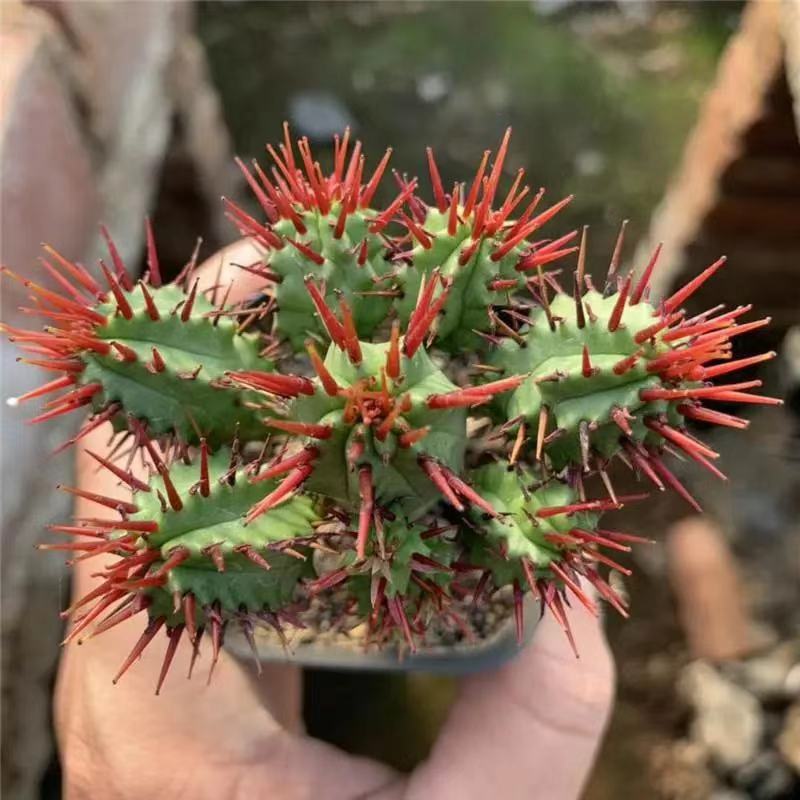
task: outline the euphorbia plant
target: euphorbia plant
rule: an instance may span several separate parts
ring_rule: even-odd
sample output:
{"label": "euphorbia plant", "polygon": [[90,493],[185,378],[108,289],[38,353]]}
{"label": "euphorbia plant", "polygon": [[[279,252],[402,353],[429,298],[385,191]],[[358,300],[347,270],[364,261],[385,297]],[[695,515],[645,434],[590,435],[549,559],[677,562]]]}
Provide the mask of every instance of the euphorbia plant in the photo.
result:
{"label": "euphorbia plant", "polygon": [[[32,313],[46,319],[44,330],[5,329],[31,363],[58,376],[18,401],[51,395],[37,422],[76,410],[89,418],[68,444],[80,446],[86,433],[109,421],[117,432],[115,455],[90,454],[133,495],[114,498],[68,488],[110,510],[107,515],[52,527],[70,539],[43,547],[74,552],[74,561],[103,556],[102,582],[70,609],[76,619],[68,639],[96,634],[140,613],[149,620],[121,675],[161,628],[169,637],[159,688],[184,631],[197,649],[206,630],[216,657],[227,625],[237,624],[255,648],[255,623],[283,630],[315,595],[322,604],[336,592],[367,626],[367,643],[418,646],[430,624],[465,624],[458,611],[466,597],[479,604],[505,586],[513,597],[518,635],[522,635],[523,594],[530,590],[571,636],[563,606],[573,598],[596,612],[586,584],[625,615],[625,605],[600,570],[628,571],[606,553],[626,550],[638,537],[605,528],[600,516],[634,498],[617,494],[610,474],[618,461],[658,489],[670,487],[698,506],[664,461],[676,450],[716,473],[716,454],[687,429],[692,420],[738,428],[748,423],[707,403],[778,403],[749,393],[759,381],[713,384],[712,380],[775,355],[731,361],[731,339],[769,321],[739,322],[749,308],[715,309],[688,319],[681,305],[725,262],[722,258],[661,303],[650,298],[648,286],[659,251],[639,275],[619,273],[621,236],[603,286],[595,289],[585,269],[586,235],[548,233],[566,199],[544,208],[542,191],[531,195],[520,170],[505,196],[498,193],[510,139],[507,132],[491,166],[486,153],[472,181],[445,191],[432,152],[427,151],[433,202],[420,198],[418,181],[397,177],[399,194],[383,209],[372,203],[391,155],[388,150],[368,177],[360,145],[336,138],[331,173],[325,174],[304,139],[294,148],[287,132],[268,169],[238,162],[261,210],[256,217],[226,199],[226,214],[264,253],[260,262],[241,266],[263,278],[270,290],[248,304],[228,306],[225,285],[200,291],[193,259],[170,285],[163,285],[154,239],[148,227],[148,273],[136,282],[108,236],[109,263],[100,263],[101,280],[49,248],[42,263],[60,292],[20,279],[34,294]],[[604,495],[587,498],[586,480],[596,474]],[[149,465],[150,478],[130,468],[137,453]],[[476,445],[477,420],[492,427]],[[565,281],[569,256],[577,266]]]}

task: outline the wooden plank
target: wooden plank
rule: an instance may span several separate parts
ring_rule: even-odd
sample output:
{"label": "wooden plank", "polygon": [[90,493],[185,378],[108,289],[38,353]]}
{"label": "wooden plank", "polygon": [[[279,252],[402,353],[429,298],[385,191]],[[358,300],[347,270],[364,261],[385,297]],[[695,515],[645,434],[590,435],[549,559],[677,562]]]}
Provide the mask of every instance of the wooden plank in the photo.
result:
{"label": "wooden plank", "polygon": [[712,211],[719,198],[721,179],[728,167],[743,154],[743,138],[766,110],[770,93],[782,67],[782,44],[780,30],[780,5],[767,0],[752,0],[744,10],[738,32],[734,35],[723,53],[714,84],[702,104],[697,122],[688,139],[680,165],[651,221],[650,234],[637,255],[636,264],[644,264],[655,243],[663,241],[662,264],[654,277],[653,290],[656,296],[666,293],[675,282],[684,263],[684,249],[699,235],[703,221]]}

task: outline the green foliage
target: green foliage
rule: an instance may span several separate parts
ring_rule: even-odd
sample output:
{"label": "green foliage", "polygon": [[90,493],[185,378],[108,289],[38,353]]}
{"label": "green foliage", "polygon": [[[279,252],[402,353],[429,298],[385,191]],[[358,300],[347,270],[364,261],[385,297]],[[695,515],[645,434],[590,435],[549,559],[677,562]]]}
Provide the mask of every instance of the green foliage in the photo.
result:
{"label": "green foliage", "polygon": [[[370,465],[377,500],[385,505],[399,500],[410,508],[417,510],[431,506],[440,495],[417,461],[424,453],[459,473],[462,469],[466,442],[466,409],[455,409],[445,413],[428,408],[426,402],[429,396],[458,389],[435,364],[424,349],[419,349],[410,359],[403,355],[400,360],[400,373],[397,380],[384,379],[389,343],[372,344],[363,342],[359,345],[364,358],[360,364],[353,364],[339,347],[331,343],[324,363],[341,389],[340,395],[331,398],[320,389],[313,397],[301,396],[291,406],[289,416],[302,422],[323,424],[333,428],[330,438],[315,443],[320,452],[318,465],[307,484],[308,490],[333,498],[347,508],[358,508],[362,499],[358,479],[358,467]],[[408,447],[400,446],[400,431],[392,428],[382,440],[375,426],[365,424],[362,415],[348,416],[348,408],[352,409],[360,391],[379,393],[385,380],[389,404],[409,403],[402,415],[409,429],[429,429],[423,440]]]}
{"label": "green foliage", "polygon": [[[390,300],[370,294],[362,300],[359,293],[376,291],[379,282],[391,269],[385,244],[378,236],[368,233],[368,219],[366,213],[357,211],[347,217],[342,236],[337,239],[334,234],[342,203],[336,203],[327,216],[316,210],[302,214],[302,220],[307,230],[305,234],[298,233],[289,220],[281,220],[274,227],[275,232],[307,246],[324,258],[324,264],[317,265],[289,243],[269,256],[269,266],[281,279],[274,290],[277,303],[276,323],[279,333],[288,339],[296,351],[300,351],[309,335],[326,336],[326,331],[316,317],[314,306],[305,287],[305,278],[312,275],[324,284],[326,301],[335,308],[340,296],[352,307],[358,334],[366,338],[370,337],[389,312]],[[359,264],[362,242],[366,242],[363,264]]]}
{"label": "green foliage", "polygon": [[[158,530],[147,537],[147,547],[159,549],[159,558],[150,565],[148,575],[157,574],[172,555],[178,552],[187,555],[184,561],[168,570],[166,583],[149,591],[154,601],[153,613],[165,613],[171,625],[181,622],[183,611],[173,611],[175,592],[181,597],[192,594],[199,608],[197,625],[205,624],[203,608],[217,605],[224,619],[245,612],[279,611],[296,599],[302,579],[312,577],[311,552],[304,540],[313,534],[312,524],[320,519],[309,497],[299,496],[269,511],[250,524],[244,524],[244,518],[254,504],[277,485],[277,481],[252,482],[244,470],[230,472],[230,451],[223,450],[210,459],[208,496],[203,496],[199,489],[197,465],[175,465],[169,473],[183,504],[179,510],[163,509],[155,492],[137,494],[139,510],[131,519],[157,522]],[[256,563],[244,552],[250,547],[265,563]],[[289,544],[300,554],[302,559],[282,552]],[[154,490],[158,481],[151,481]]]}
{"label": "green foliage", "polygon": [[489,501],[498,512],[498,516],[489,518],[473,513],[473,518],[480,529],[482,536],[472,536],[471,547],[472,561],[491,571],[496,585],[501,586],[527,579],[521,561],[529,561],[534,574],[541,576],[552,562],[559,562],[563,557],[563,545],[559,546],[546,537],[568,534],[575,528],[582,528],[590,531],[596,529],[601,514],[584,511],[541,518],[536,515],[542,508],[554,508],[570,506],[578,500],[577,493],[565,483],[554,479],[545,480],[530,469],[517,470],[505,463],[495,463],[481,467],[472,473],[473,482],[484,498]]}
{"label": "green foliage", "polygon": [[[549,429],[564,432],[545,448],[556,470],[581,461],[580,425],[585,422],[589,447],[606,459],[613,457],[620,450],[620,428],[611,415],[615,410],[628,412],[633,440],[654,444],[662,439],[644,426],[644,418],[667,414],[671,423],[682,424],[682,419],[675,409],[678,403],[659,400],[643,401],[641,391],[662,386],[661,375],[648,371],[648,364],[671,349],[655,337],[640,344],[635,341],[636,334],[652,325],[657,312],[648,302],[626,307],[623,321],[615,331],[609,330],[609,322],[618,298],[617,292],[605,298],[599,292],[589,291],[581,298],[587,312],[584,327],[578,325],[573,298],[558,294],[550,304],[551,316],[560,320],[553,330],[543,309],[535,311],[521,343],[507,338],[491,356],[490,362],[512,373],[529,373],[529,377],[521,386],[497,399],[500,419],[524,418],[535,427],[545,406]],[[639,352],[641,357],[622,374],[616,374],[613,368]],[[583,374],[584,347],[589,355],[591,374]]]}
{"label": "green foliage", "polygon": [[[117,401],[127,413],[146,423],[153,435],[176,433],[184,442],[197,443],[199,430],[213,446],[230,443],[237,430],[244,439],[256,439],[264,435],[260,415],[245,404],[257,398],[252,392],[223,390],[217,385],[229,370],[271,371],[273,362],[260,357],[257,335],[237,333],[237,322],[225,317],[213,320],[214,305],[200,295],[195,298],[191,315],[187,320],[181,320],[180,309],[188,298],[177,286],[170,285],[149,289],[160,319],[154,320],[148,315],[142,293],[136,290],[124,294],[133,312],[130,320],[118,313],[113,302],[100,305],[97,310],[108,318],[106,324],[98,326],[95,331],[98,341],[122,345],[135,354],[136,360],[122,359],[115,348],[105,355],[88,350],[80,355],[85,365],[81,381],[86,384],[99,383],[103,390],[94,397],[95,409]],[[164,363],[161,372],[153,367],[158,355]],[[121,417],[119,424],[124,427],[126,421]]]}

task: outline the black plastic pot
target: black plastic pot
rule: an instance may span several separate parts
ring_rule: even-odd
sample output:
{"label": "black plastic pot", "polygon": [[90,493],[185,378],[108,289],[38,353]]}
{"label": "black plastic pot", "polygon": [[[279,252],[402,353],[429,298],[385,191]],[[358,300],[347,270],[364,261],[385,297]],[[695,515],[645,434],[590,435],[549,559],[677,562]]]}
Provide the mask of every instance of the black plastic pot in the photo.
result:
{"label": "black plastic pot", "polygon": [[[256,637],[261,661],[265,663],[285,663],[318,669],[402,672],[414,671],[455,675],[462,675],[495,668],[512,659],[520,650],[516,638],[513,616],[501,624],[494,634],[480,641],[449,646],[420,647],[415,654],[407,653],[401,654],[394,648],[359,650],[351,646],[341,646],[317,642],[297,643],[286,649],[265,638]],[[225,635],[225,648],[242,661],[253,663],[254,656],[244,636],[237,630]],[[538,605],[526,601],[525,616],[524,643],[530,640],[538,623]]]}

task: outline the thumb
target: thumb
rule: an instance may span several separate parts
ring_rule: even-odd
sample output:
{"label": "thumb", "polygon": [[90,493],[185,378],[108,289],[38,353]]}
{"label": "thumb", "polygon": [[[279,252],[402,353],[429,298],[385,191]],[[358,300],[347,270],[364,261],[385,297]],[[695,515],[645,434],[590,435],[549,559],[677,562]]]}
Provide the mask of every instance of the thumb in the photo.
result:
{"label": "thumb", "polygon": [[614,692],[614,665],[600,622],[582,607],[567,610],[581,658],[576,658],[563,632],[549,613],[541,620],[532,643],[515,660],[497,670],[467,678],[429,760],[416,771],[409,783],[408,798],[439,797],[473,798],[495,796],[510,800],[567,800],[578,797],[587,778],[610,715]]}
{"label": "thumb", "polygon": [[210,293],[220,299],[225,296],[228,302],[239,302],[260,292],[270,293],[274,285],[248,267],[253,268],[263,264],[266,253],[252,238],[242,238],[215,252],[200,265],[197,272],[200,279],[200,289]]}

